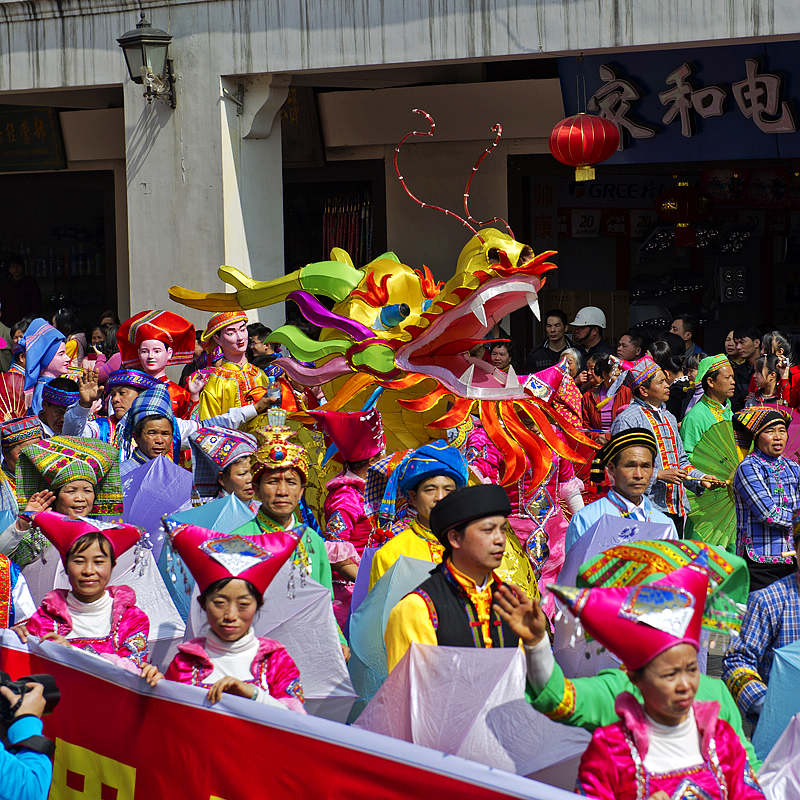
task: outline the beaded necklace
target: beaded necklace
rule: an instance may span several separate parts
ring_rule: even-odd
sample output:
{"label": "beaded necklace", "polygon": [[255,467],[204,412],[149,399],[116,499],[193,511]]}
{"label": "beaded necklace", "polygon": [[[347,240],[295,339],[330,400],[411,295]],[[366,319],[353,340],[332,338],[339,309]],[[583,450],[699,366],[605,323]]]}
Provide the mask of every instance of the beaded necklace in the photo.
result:
{"label": "beaded necklace", "polygon": [[[313,567],[312,558],[315,552],[310,537],[305,536],[304,526],[298,522],[294,513],[291,520],[291,528],[296,531],[298,538],[298,543],[290,558],[291,568],[288,584],[288,593],[290,598],[294,598],[296,591],[295,573],[299,572],[300,584],[302,588],[305,584],[306,578],[311,576]],[[284,526],[280,526],[260,508],[255,519],[259,529],[265,532],[276,532],[287,530]]]}

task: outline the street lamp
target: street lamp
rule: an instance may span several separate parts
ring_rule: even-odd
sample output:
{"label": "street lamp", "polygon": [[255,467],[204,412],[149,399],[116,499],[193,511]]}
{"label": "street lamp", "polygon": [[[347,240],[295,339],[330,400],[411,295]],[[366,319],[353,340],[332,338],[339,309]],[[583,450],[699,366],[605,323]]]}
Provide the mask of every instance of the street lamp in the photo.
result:
{"label": "street lamp", "polygon": [[172,36],[165,31],[152,27],[142,11],[135,29],[127,32],[117,40],[123,51],[127,67],[132,81],[146,86],[144,94],[149,104],[155,99],[169,104],[172,108],[176,108],[175,81],[172,60],[167,57]]}

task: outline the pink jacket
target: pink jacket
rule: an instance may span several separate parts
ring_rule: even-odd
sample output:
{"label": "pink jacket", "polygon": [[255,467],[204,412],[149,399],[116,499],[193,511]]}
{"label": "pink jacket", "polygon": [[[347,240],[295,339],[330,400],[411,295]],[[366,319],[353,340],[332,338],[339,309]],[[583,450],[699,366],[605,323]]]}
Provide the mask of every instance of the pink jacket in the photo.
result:
{"label": "pink jacket", "polygon": [[[112,616],[109,636],[97,639],[76,638],[69,641],[72,646],[102,655],[110,654],[129,659],[140,668],[148,659],[149,618],[137,605],[135,592],[128,585],[108,586],[108,591],[112,598]],[[65,589],[55,589],[45,595],[40,606],[26,624],[29,635],[41,636],[53,632],[66,637],[71,631],[73,626],[66,599],[69,592]]]}
{"label": "pink jacket", "polygon": [[324,534],[325,539],[331,541],[348,541],[353,544],[359,556],[368,545],[372,534],[372,526],[365,512],[364,499],[365,481],[357,476],[346,473],[342,473],[327,483],[328,494],[324,503],[324,512],[326,523]]}
{"label": "pink jacket", "polygon": [[468,434],[465,449],[465,458],[471,468],[477,472],[479,477],[486,483],[498,484],[502,473],[503,455],[491,440],[482,426],[478,422]]}
{"label": "pink jacket", "polygon": [[[292,710],[305,713],[303,706],[304,701],[298,668],[284,647],[279,642],[263,637],[258,637],[259,647],[251,666],[253,680],[249,681]],[[177,653],[170,664],[165,674],[165,679],[210,689],[211,684],[204,682],[213,670],[213,665],[205,649],[206,637],[199,637],[179,645]]]}
{"label": "pink jacket", "polygon": [[[617,697],[615,709],[621,718],[619,722],[596,729],[590,743],[581,760],[576,792],[596,800],[630,800],[645,799],[660,790],[671,796],[684,779],[689,779],[715,800],[726,797],[730,800],[763,800],[764,796],[748,763],[746,754],[737,735],[727,722],[718,718],[719,704],[714,701],[707,702],[697,701],[693,705],[696,722],[701,735],[701,752],[705,760],[704,767],[654,774],[643,771],[644,786],[638,786],[632,747],[643,763],[648,749],[647,727],[643,707],[631,693],[625,692]],[[718,786],[717,772],[726,785],[726,793]],[[719,765],[718,771],[713,767],[716,760]]]}

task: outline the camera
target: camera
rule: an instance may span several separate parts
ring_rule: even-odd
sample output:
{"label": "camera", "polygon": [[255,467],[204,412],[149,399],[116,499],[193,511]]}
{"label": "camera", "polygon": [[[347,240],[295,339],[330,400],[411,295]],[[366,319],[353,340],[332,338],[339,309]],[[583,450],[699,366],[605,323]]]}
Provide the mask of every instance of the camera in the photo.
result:
{"label": "camera", "polygon": [[8,673],[0,672],[0,686],[5,686],[19,696],[19,700],[12,706],[6,697],[0,693],[0,722],[9,726],[13,721],[16,712],[21,704],[25,694],[29,689],[27,683],[35,683],[43,685],[43,696],[45,700],[44,714],[52,713],[60,699],[60,691],[53,676],[48,674],[41,674],[22,677],[17,680],[12,680]]}

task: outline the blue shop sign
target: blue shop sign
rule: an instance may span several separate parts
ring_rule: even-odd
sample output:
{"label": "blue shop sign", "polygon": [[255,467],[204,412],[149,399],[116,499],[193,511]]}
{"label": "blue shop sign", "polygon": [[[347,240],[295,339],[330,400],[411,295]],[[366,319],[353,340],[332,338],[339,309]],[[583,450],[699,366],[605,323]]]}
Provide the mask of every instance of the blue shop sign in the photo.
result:
{"label": "blue shop sign", "polygon": [[568,116],[584,109],[617,123],[621,134],[620,150],[605,163],[638,163],[800,157],[800,81],[793,76],[793,69],[800,61],[800,41],[591,56],[559,59],[559,73],[565,110]]}

